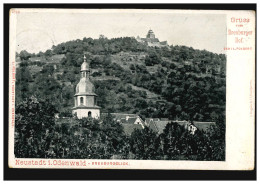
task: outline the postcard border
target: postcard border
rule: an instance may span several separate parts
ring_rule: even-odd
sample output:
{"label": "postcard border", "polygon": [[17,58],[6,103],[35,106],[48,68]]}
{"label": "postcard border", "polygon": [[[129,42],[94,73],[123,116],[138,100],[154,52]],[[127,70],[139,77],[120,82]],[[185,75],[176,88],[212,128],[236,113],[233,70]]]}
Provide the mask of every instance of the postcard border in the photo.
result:
{"label": "postcard border", "polygon": [[[256,180],[256,128],[255,131],[255,160],[254,158],[255,166],[253,171],[228,171],[184,170],[121,170],[113,169],[109,170],[97,169],[87,169],[89,170],[81,169],[17,169],[8,167],[8,117],[8,102],[9,88],[8,84],[9,74],[9,62],[4,62],[4,180],[15,180],[20,179],[33,180],[37,180],[41,179],[46,180],[81,180],[86,179],[91,180],[95,179],[100,180],[174,180],[212,180],[216,179],[249,180]],[[87,8],[114,8],[161,9],[201,9],[216,10],[223,9],[223,7],[228,10],[252,10],[256,11],[256,5],[252,4],[209,4],[198,5],[177,4],[152,5],[142,4],[126,4],[122,5],[93,4],[89,5],[85,4],[84,5],[80,4],[75,5],[69,4],[15,4],[4,4],[4,61],[9,61],[9,10],[12,8],[80,8],[87,5]],[[256,126],[256,112],[255,114],[255,128]],[[255,74],[256,76],[256,69]]]}

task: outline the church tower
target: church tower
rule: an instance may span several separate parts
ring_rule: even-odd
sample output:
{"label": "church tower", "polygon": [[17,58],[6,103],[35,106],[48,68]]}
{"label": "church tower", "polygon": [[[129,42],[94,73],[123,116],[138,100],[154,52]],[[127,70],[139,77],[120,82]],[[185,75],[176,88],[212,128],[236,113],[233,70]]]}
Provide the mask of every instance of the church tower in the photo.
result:
{"label": "church tower", "polygon": [[74,100],[75,104],[73,108],[72,109],[72,113],[78,117],[80,119],[84,118],[85,117],[91,117],[97,119],[101,118],[100,117],[100,108],[97,104],[97,99],[96,101],[97,96],[94,91],[95,90],[94,86],[90,80],[90,72],[89,65],[86,60],[86,56],[84,54],[84,61],[81,66],[81,78],[79,82],[76,87],[76,92],[74,96]]}

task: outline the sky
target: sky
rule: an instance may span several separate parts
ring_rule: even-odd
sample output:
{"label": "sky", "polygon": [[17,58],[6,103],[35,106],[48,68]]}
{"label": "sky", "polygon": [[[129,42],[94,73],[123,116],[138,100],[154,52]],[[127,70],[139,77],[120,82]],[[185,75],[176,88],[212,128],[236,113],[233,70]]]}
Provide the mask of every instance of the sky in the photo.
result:
{"label": "sky", "polygon": [[186,14],[171,12],[154,12],[148,11],[144,12],[140,11],[136,12],[122,10],[117,12],[113,11],[113,12],[98,10],[100,11],[70,12],[23,12],[17,14],[16,35],[17,53],[22,50],[26,50],[31,53],[37,53],[40,51],[45,51],[55,45],[67,41],[78,39],[82,39],[85,37],[97,38],[102,34],[108,38],[125,37],[138,37],[136,36],[145,37],[150,27],[154,32],[156,37],[161,41],[168,41],[168,45],[183,45],[197,49],[203,50],[204,49],[216,53],[225,53],[223,49],[226,45],[226,19],[225,15],[219,14],[199,14],[201,13],[194,14],[186,13]]}

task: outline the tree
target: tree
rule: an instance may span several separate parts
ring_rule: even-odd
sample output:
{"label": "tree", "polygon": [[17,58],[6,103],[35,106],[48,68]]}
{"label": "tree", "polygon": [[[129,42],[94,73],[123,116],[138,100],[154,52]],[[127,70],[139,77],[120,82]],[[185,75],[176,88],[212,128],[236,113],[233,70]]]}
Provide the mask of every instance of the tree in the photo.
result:
{"label": "tree", "polygon": [[22,50],[19,55],[21,60],[24,61],[24,60],[28,60],[31,56],[32,55],[25,50]]}
{"label": "tree", "polygon": [[158,159],[159,155],[158,148],[159,150],[159,145],[157,141],[157,136],[155,132],[147,127],[145,127],[145,128],[141,130],[135,129],[133,133],[131,134],[130,141],[131,152],[134,154],[134,158],[137,159],[151,160]]}
{"label": "tree", "polygon": [[225,121],[225,117],[221,116],[219,116],[217,120],[215,125],[211,126],[209,130],[206,134],[211,145],[212,149],[212,160],[220,161],[224,161],[225,159],[225,146],[226,148],[225,139],[226,128]]}
{"label": "tree", "polygon": [[29,86],[29,82],[33,81],[32,80],[31,74],[29,69],[27,67],[27,62],[26,62],[19,68],[17,68],[16,75],[16,98],[17,102],[20,102],[24,100],[31,95],[31,92]]}
{"label": "tree", "polygon": [[101,121],[102,121],[101,125],[100,126],[101,131],[107,136],[108,140],[112,141],[111,142],[112,147],[114,151],[114,154],[117,154],[121,152],[121,147],[123,147],[125,143],[124,140],[126,139],[124,133],[122,125],[118,123],[118,122],[114,120],[114,118],[111,114],[107,114],[109,115],[104,116]]}
{"label": "tree", "polygon": [[52,76],[54,72],[54,67],[51,65],[45,65],[44,67],[43,65],[42,73],[46,73],[47,75],[51,75]]}
{"label": "tree", "polygon": [[160,57],[156,52],[152,51],[145,57],[145,65],[148,66],[153,66],[153,65],[161,63],[161,59]]}
{"label": "tree", "polygon": [[173,160],[179,159],[181,154],[183,150],[181,142],[181,138],[183,135],[185,131],[184,127],[179,125],[176,123],[170,123],[168,124],[167,124],[163,132],[160,137],[163,149],[163,152],[166,157],[166,159]]}
{"label": "tree", "polygon": [[49,148],[52,135],[54,132],[54,124],[55,126],[54,118],[54,114],[56,111],[53,105],[48,102],[39,101],[34,97],[30,97],[21,103],[16,107],[15,126],[15,156],[19,158],[46,158],[48,152],[46,152]]}
{"label": "tree", "polygon": [[53,55],[52,50],[49,49],[47,50],[46,51],[44,54],[47,59],[51,57]]}

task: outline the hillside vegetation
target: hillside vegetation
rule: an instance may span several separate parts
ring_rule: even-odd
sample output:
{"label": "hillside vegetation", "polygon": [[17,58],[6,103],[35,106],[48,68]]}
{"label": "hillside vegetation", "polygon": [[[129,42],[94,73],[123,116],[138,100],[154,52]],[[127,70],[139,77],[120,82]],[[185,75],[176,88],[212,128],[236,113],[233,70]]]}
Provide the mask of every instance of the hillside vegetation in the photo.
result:
{"label": "hillside vegetation", "polygon": [[203,50],[196,50],[190,47],[182,46],[172,46],[159,48],[149,47],[136,41],[134,38],[129,37],[109,39],[102,36],[98,39],[85,38],[59,44],[46,51],[35,54],[31,54],[25,51],[17,54],[17,60],[19,64],[16,75],[16,100],[17,104],[29,97],[33,95],[37,98],[43,100],[49,100],[59,113],[69,116],[71,109],[74,105],[73,98],[75,87],[79,80],[80,76],[80,67],[83,61],[83,54],[86,54],[91,68],[91,78],[96,88],[96,92],[99,97],[97,102],[103,112],[117,112],[138,113],[142,118],[149,117],[155,117],[184,120],[215,121],[216,119],[225,117],[226,65],[226,57],[222,54],[216,54]]}

